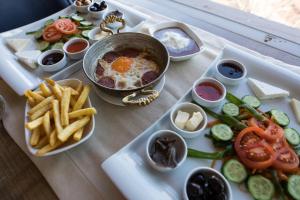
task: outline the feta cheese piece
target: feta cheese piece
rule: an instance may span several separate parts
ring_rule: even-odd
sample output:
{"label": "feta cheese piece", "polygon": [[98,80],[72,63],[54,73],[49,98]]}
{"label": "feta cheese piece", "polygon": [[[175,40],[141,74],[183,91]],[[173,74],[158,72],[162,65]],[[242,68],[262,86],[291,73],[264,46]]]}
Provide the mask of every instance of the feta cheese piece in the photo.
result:
{"label": "feta cheese piece", "polygon": [[183,129],[184,129],[185,126],[190,116],[190,114],[186,112],[184,112],[180,110],[177,113],[177,115],[175,119],[175,124],[178,128]]}
{"label": "feta cheese piece", "polygon": [[285,97],[289,96],[289,91],[279,88],[269,84],[252,78],[248,78],[248,83],[250,87],[257,97],[262,100],[267,99],[272,99],[276,98]]}
{"label": "feta cheese piece", "polygon": [[298,122],[299,124],[300,122],[300,101],[294,98],[292,98],[291,103],[292,108]]}
{"label": "feta cheese piece", "polygon": [[39,50],[29,50],[25,51],[17,52],[15,54],[18,58],[29,59],[35,61],[36,63],[39,56],[41,53],[41,51]]}
{"label": "feta cheese piece", "polygon": [[23,58],[19,58],[19,61],[25,65],[33,69],[37,68],[37,65],[35,61],[30,59]]}
{"label": "feta cheese piece", "polygon": [[187,121],[186,126],[185,126],[188,131],[195,131],[200,124],[203,120],[203,117],[201,113],[199,112],[194,112],[192,117]]}
{"label": "feta cheese piece", "polygon": [[29,39],[21,39],[18,38],[14,39],[7,39],[6,41],[8,46],[13,49],[13,50],[17,52],[22,50],[26,48],[30,41]]}

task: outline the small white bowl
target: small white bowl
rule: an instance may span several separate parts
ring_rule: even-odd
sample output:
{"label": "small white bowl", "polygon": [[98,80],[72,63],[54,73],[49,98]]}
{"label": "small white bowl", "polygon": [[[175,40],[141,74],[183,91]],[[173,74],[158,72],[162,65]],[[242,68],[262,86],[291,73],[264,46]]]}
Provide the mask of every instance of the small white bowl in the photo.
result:
{"label": "small white bowl", "polygon": [[218,177],[222,180],[225,186],[225,189],[227,194],[228,200],[233,200],[231,187],[229,183],[226,179],[221,173],[216,170],[212,168],[206,167],[200,167],[193,169],[188,175],[185,180],[184,184],[183,193],[183,199],[185,200],[189,200],[187,193],[187,189],[186,191],[187,185],[189,180],[192,176],[193,175],[198,172],[208,173],[208,174],[217,176]]}
{"label": "small white bowl", "polygon": [[91,0],[91,4],[83,6],[77,6],[76,3],[77,0],[75,0],[73,3],[74,7],[75,7],[77,12],[82,13],[88,13],[88,7],[95,2],[93,1],[95,0]]}
{"label": "small white bowl", "polygon": [[90,16],[95,19],[103,19],[106,14],[108,10],[108,5],[107,8],[101,11],[91,11],[90,8],[95,2],[93,2],[93,3],[89,5],[88,10]]}
{"label": "small white bowl", "polygon": [[[60,147],[43,155],[43,157],[54,155],[60,153],[61,153],[77,146],[89,139],[92,135],[94,131],[95,125],[95,119],[93,115],[88,125],[86,125],[86,126],[83,133],[82,139],[77,142],[67,142]],[[71,86],[69,87],[75,88],[79,85],[81,81],[77,79],[64,79],[56,82],[60,84],[60,85],[67,86]],[[31,134],[29,130],[25,128],[25,137],[26,145],[28,149],[31,154],[35,155],[38,150],[30,145],[30,138]],[[30,109],[30,106],[27,100],[25,107],[25,122],[26,124],[29,120],[27,113]],[[92,105],[89,97],[88,97],[83,107],[83,108],[92,107]]]}
{"label": "small white bowl", "polygon": [[[112,23],[108,23],[107,26],[108,28],[113,29],[113,30],[118,28],[122,26],[122,23],[120,22],[116,22]],[[116,11],[116,10],[116,9],[109,12],[105,15],[104,19],[108,16],[109,16],[111,12]],[[125,16],[124,12],[123,12],[119,10],[117,11],[122,12],[123,16],[122,14],[122,19],[126,19]]]}
{"label": "small white bowl", "polygon": [[[71,39],[67,42],[64,44],[63,49],[66,54],[67,54],[70,59],[77,60],[82,59],[89,48],[90,45],[89,44],[88,40],[81,38],[73,38]],[[71,44],[73,43],[80,42],[80,41],[84,42],[88,45],[82,50],[77,52],[72,53],[67,51],[67,47]]]}
{"label": "small white bowl", "polygon": [[[201,78],[194,82],[192,90],[192,96],[193,100],[199,104],[200,105],[205,107],[209,107],[211,108],[219,106],[225,98],[226,96],[226,88],[222,83],[215,79],[211,78]],[[202,83],[203,82],[208,82],[216,84],[220,89],[222,93],[222,96],[217,100],[213,101],[205,99],[199,96],[196,91],[196,88],[198,84]]]}
{"label": "small white bowl", "polygon": [[173,61],[181,61],[189,59],[197,55],[203,51],[204,50],[204,46],[203,43],[197,34],[187,25],[183,23],[175,21],[170,21],[172,22],[163,22],[149,27],[148,30],[150,35],[154,37],[155,32],[166,28],[178,28],[183,30],[191,39],[195,41],[199,48],[199,51],[195,52],[195,53],[182,56],[170,56],[170,59]]}
{"label": "small white bowl", "polygon": [[[234,85],[238,85],[246,76],[247,74],[247,70],[245,66],[241,63],[235,60],[231,59],[223,59],[218,62],[217,63],[215,68],[216,72],[215,77],[224,84],[234,86]],[[242,77],[238,78],[230,78],[225,76],[219,72],[218,66],[224,63],[230,63],[235,65],[239,67],[243,72],[243,73]]]}
{"label": "small white bowl", "polygon": [[[58,71],[59,70],[65,67],[67,63],[66,55],[65,54],[62,50],[56,49],[51,49],[53,50],[48,50],[44,52],[38,57],[37,62],[39,66],[40,66],[43,71],[52,72]],[[50,54],[52,54],[53,53],[59,53],[63,54],[63,58],[58,62],[52,65],[44,65],[42,62],[43,59]]]}
{"label": "small white bowl", "polygon": [[[88,32],[89,43],[90,42],[92,44],[98,41],[100,41],[96,39],[95,40],[95,36],[97,33],[101,33],[102,31],[99,27],[95,27],[97,28],[94,28]],[[102,38],[100,40],[108,36],[109,36],[109,33],[107,33],[107,36],[105,36]],[[105,31],[104,33],[106,33]]]}
{"label": "small white bowl", "polygon": [[[187,145],[184,139],[178,134],[173,131],[167,130],[159,130],[151,135],[148,139],[146,146],[146,156],[149,163],[153,168],[161,172],[165,172],[170,171],[176,169],[183,164],[183,163],[186,159],[187,155]],[[156,138],[157,138],[162,136],[169,136],[176,137],[181,142],[181,146],[178,148],[182,148],[181,151],[180,161],[178,162],[177,166],[173,168],[165,166],[160,165],[154,161],[152,159],[149,152],[152,144]]]}
{"label": "small white bowl", "polygon": [[[199,106],[193,103],[187,102],[183,102],[185,103],[180,103],[176,105],[175,106],[171,112],[170,115],[171,126],[173,130],[180,134],[182,137],[187,138],[193,138],[199,136],[204,129],[206,128],[207,122],[207,116],[204,110]],[[203,118],[202,122],[200,124],[195,131],[190,131],[183,129],[178,128],[175,123],[175,120],[177,113],[180,110],[186,112],[190,114],[190,117],[192,117],[193,112],[199,112],[202,114]]]}

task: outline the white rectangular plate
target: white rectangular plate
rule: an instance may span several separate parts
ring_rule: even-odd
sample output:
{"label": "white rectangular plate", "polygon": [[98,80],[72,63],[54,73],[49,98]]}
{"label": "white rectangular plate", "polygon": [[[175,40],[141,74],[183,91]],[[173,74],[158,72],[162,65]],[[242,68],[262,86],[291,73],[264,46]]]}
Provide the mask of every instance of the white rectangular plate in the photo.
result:
{"label": "white rectangular plate", "polygon": [[[135,199],[152,200],[156,199],[167,200],[182,199],[183,184],[188,172],[197,167],[202,166],[210,166],[211,160],[205,160],[189,158],[177,169],[169,173],[161,173],[154,170],[148,165],[145,152],[147,140],[151,134],[158,130],[165,129],[171,129],[169,118],[170,110],[167,113],[130,143],[102,163],[102,167],[107,174],[121,191],[128,199]],[[290,91],[292,97],[300,99],[300,76],[255,56],[229,46],[224,49],[222,54],[218,56],[204,75],[210,77],[214,76],[215,65],[218,60],[224,58],[229,58],[237,60],[245,65],[248,71],[248,76],[274,85]],[[289,98],[264,101],[261,109],[265,111],[271,108],[277,108],[288,114],[291,120],[290,126],[299,129],[300,127],[297,123],[294,115],[289,103]],[[186,140],[189,147],[204,151],[216,151],[210,141],[202,134],[199,138]],[[241,84],[234,87],[226,87],[229,91],[233,92],[236,96],[241,97],[247,94],[254,94],[248,86],[246,80]],[[231,183],[233,194],[233,199],[236,200],[240,199],[247,200],[253,199],[245,189],[241,189],[239,185]],[[191,91],[188,91],[178,102],[192,101]],[[215,168],[220,169],[220,162],[218,162]],[[208,133],[207,129],[204,133]]]}
{"label": "white rectangular plate", "polygon": [[[56,19],[60,16],[69,15],[75,12],[75,8],[72,6],[67,7],[67,8],[48,17],[38,21],[22,27],[5,32],[0,34],[0,52],[1,56],[0,61],[0,77],[5,80],[16,93],[23,95],[25,90],[29,89],[33,89],[37,87],[45,77],[49,77],[55,79],[58,77],[67,77],[76,71],[80,69],[81,61],[76,61],[68,60],[67,66],[60,71],[52,73],[45,72],[38,68],[33,70],[17,61],[17,58],[14,53],[6,44],[5,38],[28,38],[32,40],[31,44],[24,50],[29,50],[36,49],[33,36],[27,35],[26,36],[26,32],[34,31],[40,29],[48,19]],[[127,25],[123,31],[127,32],[130,31],[137,31],[144,21],[150,17],[129,7],[119,3],[115,1],[108,1],[109,12],[110,11],[118,9],[120,11],[124,13],[125,18]],[[93,22],[98,25],[100,21],[96,21],[92,19],[88,16],[80,14],[88,20]]]}

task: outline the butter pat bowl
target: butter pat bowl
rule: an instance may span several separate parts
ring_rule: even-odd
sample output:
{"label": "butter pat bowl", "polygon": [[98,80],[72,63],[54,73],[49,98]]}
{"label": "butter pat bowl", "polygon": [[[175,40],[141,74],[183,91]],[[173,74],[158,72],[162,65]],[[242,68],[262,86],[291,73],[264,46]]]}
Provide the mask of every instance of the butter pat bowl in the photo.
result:
{"label": "butter pat bowl", "polygon": [[[207,116],[204,110],[199,106],[193,103],[187,102],[183,102],[185,103],[180,103],[176,105],[175,106],[171,112],[170,115],[170,120],[171,126],[173,130],[181,135],[182,137],[187,138],[194,138],[200,135],[206,127],[207,123]],[[194,131],[190,131],[184,128],[181,128],[176,125],[175,120],[179,110],[187,113],[189,114],[189,119],[191,119],[193,115],[194,112],[198,112],[202,115],[202,119],[200,123],[196,128]]]}
{"label": "butter pat bowl", "polygon": [[[170,56],[170,60],[173,61],[181,61],[189,59],[197,55],[203,51],[204,49],[204,44],[195,32],[187,25],[183,23],[175,21],[171,21],[169,22],[164,22],[154,25],[150,26],[148,29],[149,34],[154,37],[158,39],[155,34],[157,31],[168,28],[176,28],[180,29],[184,32],[185,32],[188,37],[196,43],[196,44],[199,48],[199,50],[193,53],[189,53],[185,55],[179,56],[172,56],[169,52]],[[168,51],[170,50],[167,47]]]}

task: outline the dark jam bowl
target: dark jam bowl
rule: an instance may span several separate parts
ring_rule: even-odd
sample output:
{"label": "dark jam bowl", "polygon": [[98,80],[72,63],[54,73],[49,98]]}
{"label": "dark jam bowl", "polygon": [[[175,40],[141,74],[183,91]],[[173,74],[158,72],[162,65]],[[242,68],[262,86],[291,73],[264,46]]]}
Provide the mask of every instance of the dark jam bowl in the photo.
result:
{"label": "dark jam bowl", "polygon": [[[229,183],[221,173],[216,170],[212,168],[206,167],[200,167],[193,169],[187,176],[185,180],[183,191],[183,200],[206,199],[228,200],[232,200],[232,192],[231,187]],[[203,196],[197,196],[197,194],[202,194]],[[204,192],[206,196],[204,197]]]}
{"label": "dark jam bowl", "polygon": [[52,49],[54,50],[48,50],[42,53],[38,58],[38,64],[44,72],[45,71],[50,72],[54,72],[59,70],[66,66],[67,62],[66,56],[64,52],[62,50],[56,49]]}
{"label": "dark jam bowl", "polygon": [[[180,135],[175,132],[168,130],[159,130],[151,135],[148,140],[147,142],[146,149],[146,155],[149,165],[160,172],[167,172],[176,169],[183,164],[186,159],[187,155],[187,145],[185,141]],[[156,161],[153,157],[153,153],[159,151],[159,149],[153,149],[153,148],[156,143],[157,139],[164,139],[166,138],[170,141],[175,140],[175,141],[172,146],[173,147],[175,148],[176,156],[176,161],[177,161],[176,165],[173,165],[173,163],[165,165],[160,162]],[[164,145],[168,145],[165,142]]]}
{"label": "dark jam bowl", "polygon": [[231,59],[223,59],[219,61],[216,66],[216,72],[215,77],[224,84],[226,85],[230,85],[232,86],[240,84],[242,80],[246,77],[247,73],[247,70],[245,66],[241,63],[235,60]]}

